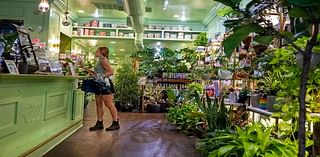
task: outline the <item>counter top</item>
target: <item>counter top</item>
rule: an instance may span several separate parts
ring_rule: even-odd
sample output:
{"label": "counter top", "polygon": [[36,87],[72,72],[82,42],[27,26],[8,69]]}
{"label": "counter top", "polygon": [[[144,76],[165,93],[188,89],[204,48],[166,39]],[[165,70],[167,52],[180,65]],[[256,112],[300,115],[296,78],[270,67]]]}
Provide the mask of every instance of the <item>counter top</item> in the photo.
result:
{"label": "counter top", "polygon": [[85,77],[81,76],[65,76],[49,74],[50,75],[33,74],[12,74],[2,73],[4,74],[0,74],[0,80],[3,79],[23,79],[21,78],[26,79],[65,79],[69,80],[76,79],[81,79]]}

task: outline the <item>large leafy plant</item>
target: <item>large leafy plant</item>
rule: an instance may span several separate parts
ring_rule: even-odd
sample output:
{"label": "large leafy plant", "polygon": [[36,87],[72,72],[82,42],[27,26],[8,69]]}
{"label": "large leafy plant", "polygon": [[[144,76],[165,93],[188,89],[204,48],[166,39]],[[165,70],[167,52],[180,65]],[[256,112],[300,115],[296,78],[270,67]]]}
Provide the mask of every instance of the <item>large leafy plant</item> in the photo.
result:
{"label": "large leafy plant", "polygon": [[194,103],[198,106],[201,112],[203,112],[206,118],[207,124],[208,122],[209,131],[222,130],[231,128],[230,127],[229,116],[229,112],[224,103],[222,98],[218,99],[218,98],[212,100],[207,96],[206,95],[206,99],[201,99],[199,94],[197,93],[195,93],[195,99]]}
{"label": "large leafy plant", "polygon": [[190,104],[185,103],[185,104],[174,106],[176,107],[170,107],[168,111],[168,113],[166,113],[166,117],[168,121],[173,123],[176,124],[176,129],[180,132],[190,135],[194,134],[199,135],[198,132],[201,132],[200,136],[202,136],[205,131],[204,122],[204,114],[200,112],[198,112],[198,108],[196,105]]}
{"label": "large leafy plant", "polygon": [[132,69],[130,64],[123,64],[117,70],[117,72],[115,80],[115,91],[116,89],[115,97],[115,101],[119,103],[122,108],[132,107],[133,105],[138,103],[139,99],[140,92],[138,84],[138,77],[136,73],[134,73]]}
{"label": "large leafy plant", "polygon": [[273,128],[264,128],[260,123],[255,123],[245,128],[241,128],[237,127],[235,131],[221,131],[211,134],[205,139],[198,143],[197,146],[198,150],[205,152],[209,152],[209,157],[234,157],[238,156],[249,157],[290,157],[297,156],[298,153],[296,144],[288,139],[276,139],[272,136],[272,132]]}
{"label": "large leafy plant", "polygon": [[[214,0],[227,6],[231,7],[234,11],[238,12],[238,18],[226,21],[225,25],[233,28],[233,34],[226,38],[223,42],[223,46],[226,54],[230,56],[235,48],[252,32],[259,34],[254,38],[258,43],[268,45],[274,38],[283,39],[299,53],[303,56],[303,64],[302,71],[300,76],[299,99],[299,157],[305,157],[305,147],[306,143],[305,138],[306,124],[306,98],[307,90],[306,85],[308,81],[308,74],[310,71],[310,64],[314,48],[320,45],[318,36],[320,20],[320,1],[308,0],[300,1],[302,0],[251,0],[245,5],[243,5],[242,0]],[[280,14],[288,13],[292,32],[288,32],[284,31],[284,25],[280,25],[280,29],[275,29],[272,23],[268,18],[266,12],[271,10],[282,10]],[[297,39],[297,37],[305,36],[307,38],[307,42],[302,47],[293,42]]]}

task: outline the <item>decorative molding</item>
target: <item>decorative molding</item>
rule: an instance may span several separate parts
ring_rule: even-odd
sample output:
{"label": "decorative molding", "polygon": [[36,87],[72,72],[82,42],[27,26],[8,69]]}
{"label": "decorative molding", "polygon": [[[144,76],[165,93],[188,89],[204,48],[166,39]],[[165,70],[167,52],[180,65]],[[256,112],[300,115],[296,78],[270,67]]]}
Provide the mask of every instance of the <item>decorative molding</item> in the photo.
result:
{"label": "decorative molding", "polygon": [[43,102],[38,100],[42,100],[38,98],[39,99],[34,99],[30,101],[27,101],[24,106],[23,116],[26,124],[32,124],[30,123],[38,122],[42,120],[43,110]]}
{"label": "decorative molding", "polygon": [[53,92],[46,92],[45,109],[45,120],[48,120],[59,115],[65,114],[67,109],[67,100],[68,98],[66,93],[64,92],[66,91],[55,91]]}
{"label": "decorative molding", "polygon": [[10,99],[5,101],[1,100],[0,109],[0,115],[3,116],[3,117],[0,123],[0,139],[3,137],[7,136],[14,133],[18,131],[18,101],[14,99]]}

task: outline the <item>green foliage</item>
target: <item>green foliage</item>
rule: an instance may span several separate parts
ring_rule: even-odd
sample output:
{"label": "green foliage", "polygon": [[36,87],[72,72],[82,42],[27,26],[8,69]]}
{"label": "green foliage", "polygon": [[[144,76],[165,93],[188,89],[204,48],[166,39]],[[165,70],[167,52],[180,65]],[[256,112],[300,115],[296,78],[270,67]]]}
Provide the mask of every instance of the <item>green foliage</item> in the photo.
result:
{"label": "green foliage", "polygon": [[198,106],[201,112],[203,112],[206,117],[207,123],[208,123],[209,131],[221,130],[228,129],[230,126],[229,118],[228,114],[229,112],[225,106],[223,102],[223,99],[217,99],[211,100],[207,95],[206,99],[201,100],[200,95],[197,93],[195,93],[195,99],[194,103]]}
{"label": "green foliage", "polygon": [[289,157],[297,156],[297,145],[293,142],[287,139],[282,140],[272,137],[272,128],[265,128],[260,124],[256,123],[245,128],[241,128],[237,127],[235,131],[220,131],[209,135],[207,139],[202,140],[201,142],[197,143],[197,149],[203,152],[210,152],[208,157],[232,157],[236,156],[253,157],[270,157],[274,156]]}
{"label": "green foliage", "polygon": [[232,54],[235,48],[239,46],[241,42],[242,41],[248,36],[250,32],[262,32],[263,30],[263,29],[260,25],[253,23],[249,23],[251,24],[244,25],[240,27],[234,28],[234,32],[223,41],[222,44],[224,48],[224,53],[225,51],[226,56],[230,57]]}
{"label": "green foliage", "polygon": [[[155,56],[156,50],[154,49],[146,48],[142,51],[138,51],[134,56],[139,57],[141,61],[139,68],[140,73],[151,78],[160,76],[163,72],[182,73],[188,73],[189,71],[187,64],[191,64],[185,60],[184,62],[177,56],[181,54],[181,52],[177,51],[173,51],[167,48],[163,48],[160,52],[160,56],[156,57]],[[183,50],[187,51],[187,48]],[[188,52],[192,52],[189,49]]]}
{"label": "green foliage", "polygon": [[206,46],[208,42],[207,33],[205,32],[201,32],[197,38],[198,39],[194,40],[194,45],[197,46]]}
{"label": "green foliage", "polygon": [[168,113],[166,113],[166,117],[168,121],[173,123],[176,124],[176,129],[181,132],[189,135],[194,134],[195,134],[197,130],[202,130],[203,128],[204,121],[203,118],[204,117],[203,113],[199,112],[198,113],[198,109],[196,105],[188,104],[183,104],[180,106],[170,107],[168,111]]}
{"label": "green foliage", "polygon": [[18,37],[18,33],[16,32],[8,32],[10,33],[6,33],[1,36],[0,37],[0,43],[1,41],[4,45],[4,53],[9,53],[13,50],[11,50],[13,45],[15,41]]}
{"label": "green foliage", "polygon": [[115,101],[119,102],[122,105],[126,105],[130,104],[132,105],[138,102],[139,101],[140,89],[139,91],[138,81],[138,77],[136,73],[134,73],[132,69],[130,64],[124,64],[119,68],[118,68],[115,80],[115,88],[116,92],[114,96],[115,96]]}

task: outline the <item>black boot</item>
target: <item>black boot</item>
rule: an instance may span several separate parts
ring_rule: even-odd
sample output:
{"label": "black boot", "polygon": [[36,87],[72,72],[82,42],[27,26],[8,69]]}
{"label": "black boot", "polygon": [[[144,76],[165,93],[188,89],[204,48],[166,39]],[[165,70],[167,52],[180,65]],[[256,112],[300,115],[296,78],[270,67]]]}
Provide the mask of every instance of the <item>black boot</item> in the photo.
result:
{"label": "black boot", "polygon": [[119,122],[117,121],[113,121],[112,125],[108,128],[104,129],[107,131],[119,130],[120,128]]}
{"label": "black boot", "polygon": [[100,130],[104,128],[103,123],[103,121],[99,121],[99,119],[94,126],[89,128],[90,131]]}

